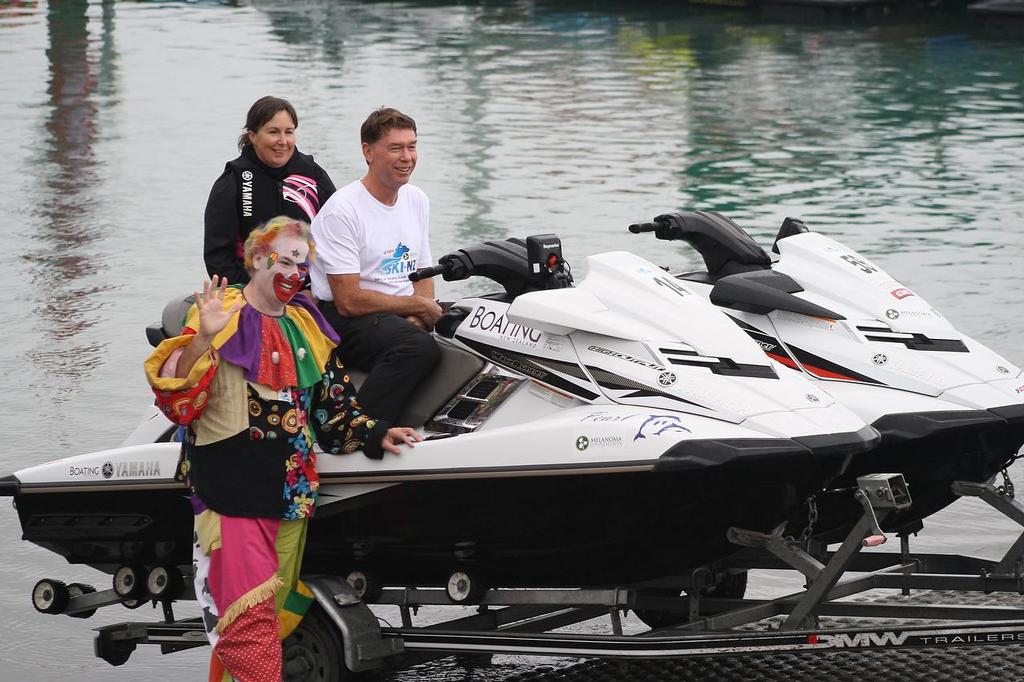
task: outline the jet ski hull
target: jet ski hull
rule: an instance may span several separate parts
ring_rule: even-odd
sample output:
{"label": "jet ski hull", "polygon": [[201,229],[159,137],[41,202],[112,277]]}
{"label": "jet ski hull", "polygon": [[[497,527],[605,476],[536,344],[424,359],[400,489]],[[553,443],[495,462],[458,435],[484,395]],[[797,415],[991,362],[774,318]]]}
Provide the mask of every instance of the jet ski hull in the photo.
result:
{"label": "jet ski hull", "polygon": [[1024,405],[1013,405],[986,411],[975,410],[887,415],[873,424],[882,436],[878,448],[854,457],[845,473],[833,483],[838,490],[818,496],[814,538],[827,542],[839,542],[863,511],[843,490],[855,485],[857,476],[881,471],[904,474],[914,503],[909,509],[891,513],[882,523],[882,529],[891,532],[914,527],[924,519],[949,505],[957,499],[950,485],[955,481],[987,482],[1010,464],[1024,441]]}
{"label": "jet ski hull", "polygon": [[[766,531],[786,520],[792,508],[842,471],[852,454],[870,448],[876,438],[869,428],[863,433],[833,435],[832,447],[816,451],[789,439],[690,442],[674,445],[655,463],[609,462],[580,474],[560,469],[526,477],[496,470],[446,478],[444,472],[427,472],[414,479],[369,486],[372,491],[348,495],[351,475],[326,473],[321,480],[322,501],[310,524],[304,561],[305,572],[343,574],[355,569],[371,572],[382,583],[401,585],[441,585],[456,567],[474,570],[494,586],[589,586],[625,584],[677,573],[723,559],[738,549],[725,539],[730,525]],[[15,477],[6,478],[3,486],[14,496],[24,531],[23,538],[64,556],[70,563],[87,564],[112,574],[120,565],[191,565],[192,514],[184,486],[165,480],[131,486],[108,484],[21,485]]]}
{"label": "jet ski hull", "polygon": [[70,564],[85,564],[111,574],[121,565],[186,565],[192,562],[192,512],[184,486],[171,482],[138,490],[128,490],[112,485],[105,488],[69,485],[41,490],[29,488],[16,492],[17,482],[8,477],[23,532],[22,538],[63,556]]}
{"label": "jet ski hull", "polygon": [[[651,471],[620,472],[610,463],[607,473],[448,480],[407,482],[323,506],[310,527],[305,570],[315,573],[354,569],[369,571],[387,584],[442,584],[456,566],[474,570],[493,585],[525,587],[619,585],[673,574],[726,558],[739,549],[725,539],[730,525],[766,531],[785,521],[789,510],[843,469],[851,452],[870,447],[874,434],[845,434],[846,446],[829,453],[813,452],[792,441],[720,443],[702,449],[691,443],[671,449]],[[331,494],[331,479],[326,479],[324,492]]]}

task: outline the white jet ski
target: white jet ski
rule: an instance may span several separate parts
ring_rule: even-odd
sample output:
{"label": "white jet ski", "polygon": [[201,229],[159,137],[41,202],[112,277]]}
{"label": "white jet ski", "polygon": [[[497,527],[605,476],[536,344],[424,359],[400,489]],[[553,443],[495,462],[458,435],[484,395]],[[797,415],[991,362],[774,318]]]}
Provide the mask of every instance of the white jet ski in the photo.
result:
{"label": "white jet ski", "polygon": [[[685,241],[702,255],[707,270],[677,274],[672,277],[716,305],[761,346],[776,368],[785,367],[811,380],[881,433],[880,447],[857,455],[835,487],[852,487],[857,476],[880,471],[903,473],[914,501],[912,508],[888,517],[883,529],[917,528],[919,521],[955,500],[950,484],[956,480],[986,482],[1011,463],[1024,442],[1024,374],[1017,366],[957,330],[941,313],[866,257],[821,234],[809,231],[802,221],[786,218],[772,247],[775,261],[731,219],[711,211],[659,215],[653,222],[630,225],[632,233],[653,232],[658,239]],[[858,519],[861,509],[845,494],[817,496],[815,533],[822,538],[837,540]]]}
{"label": "white jet ski", "polygon": [[[441,275],[449,281],[483,276],[501,285],[503,292],[455,301],[435,327],[443,361],[423,383],[399,422],[421,429],[428,439],[398,456],[320,455],[321,496],[310,527],[304,566],[306,572],[369,577],[375,585],[444,585],[453,574],[481,576],[478,586],[583,586],[631,584],[719,561],[738,549],[725,539],[730,525],[768,531],[787,519],[801,502],[843,474],[851,459],[868,453],[878,444],[878,433],[808,376],[779,366],[728,316],[697,293],[703,285],[670,276],[643,259],[623,251],[590,256],[587,280],[574,287],[555,236],[481,243],[444,256],[436,266],[413,273],[414,278]],[[183,485],[174,479],[179,452],[175,427],[155,410],[120,448],[35,465],[0,480],[0,493],[15,497],[25,539],[65,556],[68,561],[138,578],[173,567],[187,575],[191,567],[192,516]],[[171,305],[162,323],[149,329],[151,343],[179,332],[183,306]],[[472,590],[448,594],[458,600],[468,598]]]}

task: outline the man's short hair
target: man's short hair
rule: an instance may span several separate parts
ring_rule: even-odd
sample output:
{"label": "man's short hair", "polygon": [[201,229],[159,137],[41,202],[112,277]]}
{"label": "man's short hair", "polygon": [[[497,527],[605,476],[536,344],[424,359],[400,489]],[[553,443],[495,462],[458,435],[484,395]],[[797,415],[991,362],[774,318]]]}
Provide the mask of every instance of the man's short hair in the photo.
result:
{"label": "man's short hair", "polygon": [[372,145],[379,140],[391,129],[410,129],[416,132],[416,123],[412,118],[393,108],[382,107],[370,113],[360,128],[361,142]]}
{"label": "man's short hair", "polygon": [[259,227],[251,231],[244,244],[244,266],[249,273],[253,273],[253,261],[255,257],[269,255],[272,242],[282,235],[293,236],[306,241],[309,247],[308,260],[312,261],[315,257],[315,243],[311,235],[309,223],[286,216],[277,216]]}

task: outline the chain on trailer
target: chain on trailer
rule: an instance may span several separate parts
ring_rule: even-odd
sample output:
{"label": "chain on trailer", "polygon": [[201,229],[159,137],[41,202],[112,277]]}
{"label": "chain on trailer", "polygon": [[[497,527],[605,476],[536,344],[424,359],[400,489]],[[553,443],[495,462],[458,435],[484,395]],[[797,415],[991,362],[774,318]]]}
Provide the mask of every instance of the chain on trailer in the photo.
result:
{"label": "chain on trailer", "polygon": [[813,534],[814,529],[818,519],[817,498],[817,493],[808,496],[805,502],[808,510],[806,525],[799,536],[796,541],[799,545],[806,548]]}
{"label": "chain on trailer", "polygon": [[1010,499],[1015,499],[1015,486],[1008,473],[1008,469],[1005,468],[1000,471],[1002,478],[1002,485],[996,486],[996,491],[1001,495]]}

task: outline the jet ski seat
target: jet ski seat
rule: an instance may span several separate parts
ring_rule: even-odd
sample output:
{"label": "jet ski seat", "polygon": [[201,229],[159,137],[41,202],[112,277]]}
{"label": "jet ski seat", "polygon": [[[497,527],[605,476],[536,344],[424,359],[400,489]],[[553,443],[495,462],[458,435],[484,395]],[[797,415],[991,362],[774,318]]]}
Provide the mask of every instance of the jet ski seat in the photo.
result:
{"label": "jet ski seat", "polygon": [[[398,418],[397,425],[413,427],[421,427],[454,397],[465,385],[482,371],[486,364],[484,360],[466,351],[439,340],[440,360],[433,370],[423,379]],[[367,375],[365,371],[351,369],[347,372],[357,388],[361,386]]]}
{"label": "jet ski seat", "polygon": [[[440,360],[435,368],[422,382],[400,415],[398,423],[403,426],[418,427],[423,425],[463,387],[484,368],[485,362],[475,355],[441,341],[439,345],[441,351]],[[147,327],[147,338],[154,347],[164,340],[181,334],[186,314],[194,301],[194,295],[172,300],[164,308],[160,322]],[[358,370],[348,370],[354,385],[358,388],[366,377],[366,373]]]}
{"label": "jet ski seat", "polygon": [[148,325],[146,329],[147,340],[154,347],[158,346],[161,341],[180,335],[184,326],[184,322],[188,311],[194,302],[194,295],[191,294],[183,298],[172,299],[164,308],[159,322]]}

